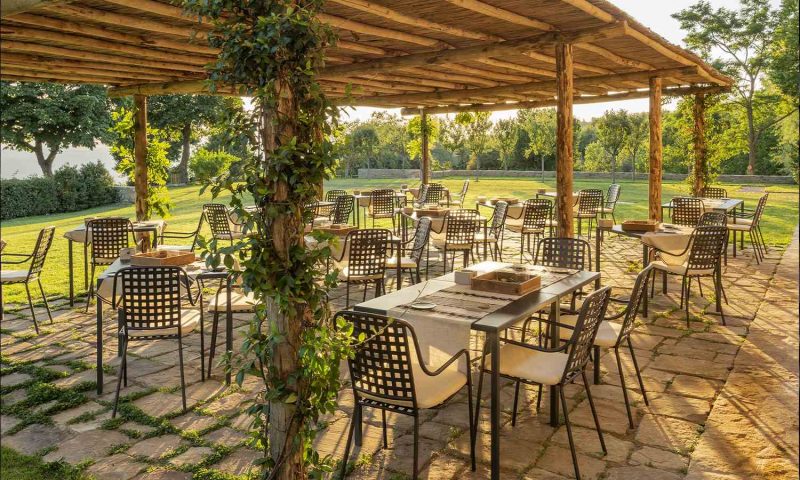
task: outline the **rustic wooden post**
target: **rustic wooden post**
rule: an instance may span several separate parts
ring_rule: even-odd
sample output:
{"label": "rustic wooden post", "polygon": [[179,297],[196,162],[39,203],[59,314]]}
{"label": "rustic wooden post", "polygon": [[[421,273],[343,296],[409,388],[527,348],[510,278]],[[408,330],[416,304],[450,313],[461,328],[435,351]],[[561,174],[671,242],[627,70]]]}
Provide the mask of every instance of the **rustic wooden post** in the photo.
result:
{"label": "rustic wooden post", "polygon": [[556,187],[557,193],[558,229],[560,237],[573,237],[573,69],[572,44],[559,43],[556,47],[557,119]]}
{"label": "rustic wooden post", "polygon": [[428,184],[430,181],[430,163],[428,147],[428,117],[426,111],[421,111],[421,136],[422,134],[421,143],[421,180],[422,184]]}
{"label": "rustic wooden post", "polygon": [[693,135],[694,139],[694,156],[693,195],[700,196],[705,186],[705,182],[708,175],[707,150],[705,135],[705,95],[701,93],[695,95],[695,99],[693,108],[694,126]]}
{"label": "rustic wooden post", "polygon": [[661,108],[662,80],[658,77],[651,77],[649,83],[650,92],[649,101],[649,131],[650,135],[649,158],[650,167],[649,178],[649,218],[661,221],[662,159],[663,148],[662,143]]}
{"label": "rustic wooden post", "polygon": [[135,211],[137,221],[147,220],[148,214],[148,205],[147,194],[148,176],[146,160],[147,152],[147,96],[136,94],[134,98],[135,109],[134,114],[134,158],[135,162],[134,175],[135,201]]}

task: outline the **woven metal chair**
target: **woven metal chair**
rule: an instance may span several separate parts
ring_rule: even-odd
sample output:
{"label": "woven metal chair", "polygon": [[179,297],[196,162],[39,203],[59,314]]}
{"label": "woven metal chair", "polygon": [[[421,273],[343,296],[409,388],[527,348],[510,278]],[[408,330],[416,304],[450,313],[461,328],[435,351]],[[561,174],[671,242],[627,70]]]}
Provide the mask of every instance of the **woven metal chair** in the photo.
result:
{"label": "woven metal chair", "polygon": [[701,191],[700,196],[704,198],[711,198],[715,199],[728,198],[728,195],[726,189],[718,187],[710,187],[706,186]]}
{"label": "woven metal chair", "polygon": [[[206,302],[203,293],[207,285],[206,281],[198,279],[198,283],[200,288],[199,301],[199,308],[201,319],[201,325],[203,324],[205,312],[212,313],[212,326],[207,375],[210,378],[217,345],[218,327],[220,315],[226,314],[228,310],[227,280],[223,279],[217,280],[218,286],[214,295]],[[255,311],[255,306],[257,302],[252,292],[244,292],[239,284],[230,283],[231,295],[230,309],[232,313],[251,313]],[[204,356],[205,354],[205,349],[201,347]],[[201,358],[201,368],[203,363]]]}
{"label": "woven metal chair", "polygon": [[[432,224],[432,220],[428,217],[421,217],[417,222],[414,236],[407,242],[403,245],[403,249],[406,254],[401,257],[401,273],[406,270],[410,271],[410,276],[413,284],[421,282],[421,276],[420,271],[423,253],[429,257],[429,241]],[[392,270],[397,268],[397,259],[394,255],[386,259],[386,268]],[[401,288],[402,284],[402,276],[397,281],[397,289]],[[428,277],[428,268],[429,262],[426,260],[426,280]]]}
{"label": "woven metal chair", "polygon": [[228,240],[232,245],[234,240],[243,238],[243,232],[232,231],[230,217],[227,206],[221,204],[205,204],[203,207],[203,214],[210,227],[214,239],[219,240]]}
{"label": "woven metal chair", "polygon": [[[163,231],[159,236],[159,238],[157,250],[169,250],[190,251],[194,251],[197,244],[197,238],[200,232],[203,222],[204,215],[201,215],[195,230],[190,232],[168,231]],[[177,240],[186,241],[191,239],[191,243],[188,245],[170,245],[166,243],[169,240]]]}
{"label": "woven metal chair", "polygon": [[367,218],[371,218],[374,229],[376,219],[391,219],[392,223],[392,230],[396,232],[395,212],[396,214],[395,201],[395,192],[391,189],[378,189],[372,191],[370,195],[370,203],[364,214],[365,226]]}
{"label": "woven metal chair", "polygon": [[[86,224],[87,236],[90,236],[91,269],[89,279],[89,289],[86,302],[86,313],[95,292],[95,275],[97,266],[106,266],[111,264],[119,258],[121,249],[126,248],[136,244],[134,237],[133,225],[129,219],[112,217],[89,220]],[[111,299],[100,299],[107,303],[111,303]]]}
{"label": "woven metal chair", "polygon": [[[127,352],[129,343],[133,341],[149,341],[165,339],[177,339],[183,411],[187,410],[183,354],[183,337],[199,326],[201,338],[201,352],[204,347],[202,317],[197,310],[183,310],[182,303],[186,297],[192,305],[196,302],[191,293],[191,283],[186,273],[182,268],[173,266],[159,267],[129,267],[121,269],[114,277],[113,304],[118,311],[121,328],[118,333],[122,352],[122,357],[119,369],[112,418],[116,416],[121,385],[127,386]],[[205,379],[201,363],[201,380]]]}
{"label": "woven metal chair", "polygon": [[440,236],[434,236],[432,243],[437,249],[443,252],[443,269],[445,274],[448,270],[447,265],[448,252],[452,253],[452,265],[451,269],[454,268],[456,251],[463,253],[463,264],[465,268],[468,265],[479,226],[479,215],[476,210],[466,209],[460,209],[458,210],[450,210],[445,218],[444,225],[445,232],[444,237]]}
{"label": "woven metal chair", "polygon": [[426,184],[425,188],[421,188],[420,193],[420,197],[418,201],[418,206],[435,205],[439,205],[441,201],[445,198],[445,190],[444,185],[437,183]]}
{"label": "woven metal chair", "polygon": [[750,218],[742,218],[736,217],[735,222],[731,221],[727,224],[729,231],[734,232],[734,244],[736,241],[736,232],[740,232],[743,238],[745,233],[749,234],[750,240],[757,263],[763,261],[767,248],[760,226],[761,219],[765,209],[768,198],[768,194],[761,197],[758,202],[757,207]]}
{"label": "woven metal chair", "polygon": [[[579,270],[591,270],[592,262],[591,246],[587,241],[576,238],[549,237],[541,239],[537,245],[536,252],[534,259],[535,264],[548,267],[563,268]],[[576,309],[577,298],[583,294],[581,289],[573,293],[568,311],[573,313]]]}
{"label": "woven metal chair", "polygon": [[[513,381],[539,387],[539,398],[541,398],[541,387],[545,385],[558,391],[561,402],[576,479],[581,478],[564,389],[566,385],[573,383],[578,376],[582,378],[602,450],[605,455],[607,451],[585,370],[601,323],[605,315],[610,295],[610,287],[605,287],[587,296],[578,315],[571,337],[565,344],[557,348],[545,348],[505,338],[499,352],[499,375]],[[490,372],[491,357],[485,345],[478,384],[476,411],[480,412],[480,405],[484,372]],[[516,418],[516,404],[512,416]]]}
{"label": "woven metal chair", "polygon": [[530,199],[525,202],[523,210],[522,223],[510,221],[506,223],[506,228],[513,232],[520,234],[520,261],[524,261],[524,254],[526,247],[526,242],[528,253],[532,252],[532,245],[536,245],[535,240],[544,237],[545,228],[548,226],[548,221],[552,213],[552,204],[549,200],[543,199]]}
{"label": "woven metal chair", "polygon": [[354,207],[355,201],[354,196],[345,194],[336,197],[334,206],[330,216],[330,221],[334,224],[348,224]]}
{"label": "woven metal chair", "polygon": [[698,221],[697,226],[727,226],[727,217],[724,213],[720,212],[706,212],[701,215]]}
{"label": "woven metal chair", "polygon": [[406,322],[379,315],[348,311],[336,314],[353,324],[352,338],[359,344],[348,363],[354,398],[354,407],[348,434],[340,478],[345,478],[350,450],[354,437],[357,447],[361,442],[362,411],[366,407],[381,410],[384,448],[388,446],[386,423],[386,412],[410,416],[414,419],[413,435],[414,445],[412,478],[418,478],[419,422],[419,410],[435,408],[445,403],[463,389],[467,390],[467,411],[470,429],[470,454],[472,471],[476,469],[475,456],[476,423],[473,418],[472,376],[459,370],[459,361],[465,362],[466,368],[470,369],[470,355],[467,349],[461,350],[440,366],[426,365],[414,329]]}
{"label": "woven metal chair", "polygon": [[459,194],[447,196],[441,203],[449,207],[453,206],[457,206],[459,208],[463,208],[465,199],[468,191],[469,185],[469,179],[467,179],[462,183],[462,188]]}
{"label": "woven metal chair", "polygon": [[[333,189],[326,192],[325,197],[325,201],[335,203],[336,199],[341,196],[347,195],[347,191],[340,189]],[[333,211],[334,207],[332,204],[331,206],[327,206],[319,207],[315,213],[315,215],[325,217],[330,217]]]}
{"label": "woven metal chair", "polygon": [[[46,296],[44,292],[40,276],[42,270],[54,236],[55,227],[51,226],[42,229],[39,234],[32,254],[4,253],[0,256],[0,301],[0,308],[3,308],[2,291],[4,286],[15,284],[24,284],[35,330],[38,335],[39,330],[29,285],[30,282],[36,281],[38,285],[51,324],[53,320]],[[27,269],[11,270],[6,269],[4,265],[21,265],[30,262]]]}
{"label": "woven metal chair", "polygon": [[[662,290],[665,294],[667,290],[667,274],[682,276],[681,308],[685,308],[687,327],[689,324],[689,299],[692,280],[696,278],[701,297],[703,295],[702,290],[701,278],[711,278],[714,284],[715,294],[718,299],[725,298],[721,275],[721,260],[726,246],[728,229],[723,226],[704,226],[696,228],[686,249],[682,252],[675,254],[660,251],[656,252],[658,258],[651,263],[655,269],[662,273]],[[680,264],[675,264],[664,261],[664,256],[682,257],[688,254],[688,258]],[[726,325],[720,301],[720,314],[723,325]],[[654,296],[654,280],[651,286],[651,296]]]}
{"label": "woven metal chair", "polygon": [[601,212],[603,204],[603,194],[601,190],[597,189],[584,189],[579,192],[577,207],[577,211],[574,216],[578,224],[578,236],[582,236],[582,225],[584,220],[588,220],[589,237],[591,240],[592,230],[592,226]]}
{"label": "woven metal chair", "polygon": [[491,223],[486,234],[480,231],[475,234],[475,248],[485,243],[489,244],[492,259],[502,261],[502,244],[508,208],[508,203],[503,201],[498,201],[495,205]]}
{"label": "woven metal chair", "polygon": [[600,210],[601,218],[606,218],[606,215],[610,215],[615,224],[616,222],[614,215],[615,208],[620,196],[621,192],[621,186],[618,184],[611,184],[608,189],[606,195],[605,200]]}
{"label": "woven metal chair", "polygon": [[702,199],[694,197],[677,197],[672,199],[672,222],[679,225],[696,227],[704,211],[704,207]]}
{"label": "woven metal chair", "polygon": [[334,259],[338,265],[339,269],[338,279],[346,283],[346,308],[349,307],[351,284],[364,284],[363,300],[366,300],[367,288],[370,283],[374,283],[376,288],[374,295],[378,296],[385,293],[385,277],[387,257],[387,246],[392,233],[386,229],[360,229],[349,232],[345,239],[345,246],[342,253],[342,258]]}

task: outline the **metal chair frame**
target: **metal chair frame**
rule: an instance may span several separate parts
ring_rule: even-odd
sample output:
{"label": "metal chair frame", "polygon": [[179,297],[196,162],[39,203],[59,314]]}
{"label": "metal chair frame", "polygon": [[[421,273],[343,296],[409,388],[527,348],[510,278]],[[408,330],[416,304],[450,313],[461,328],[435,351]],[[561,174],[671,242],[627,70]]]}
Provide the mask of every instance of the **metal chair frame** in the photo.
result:
{"label": "metal chair frame", "polygon": [[[508,207],[508,203],[504,201],[498,201],[494,206],[493,214],[491,219],[491,223],[488,228],[487,236],[494,239],[491,245],[490,252],[493,260],[498,261],[496,260],[502,261],[502,251],[503,235],[505,228],[505,222],[507,217]],[[477,240],[474,244],[474,248],[477,248],[481,242]]]}
{"label": "metal chair frame", "polygon": [[354,196],[346,194],[336,197],[334,206],[330,216],[331,222],[334,224],[348,224],[351,215],[353,211],[355,200]]}
{"label": "metal chair frame", "polygon": [[535,242],[539,237],[544,238],[544,234],[548,221],[552,215],[552,202],[546,199],[530,199],[525,202],[523,210],[523,220],[522,229],[520,233],[520,262],[524,261],[524,255],[527,240],[527,249],[529,253],[533,252],[531,236]]}
{"label": "metal chair frame", "polygon": [[591,240],[592,230],[592,226],[601,212],[603,204],[603,192],[598,189],[584,189],[579,192],[578,199],[578,210],[575,216],[578,223],[578,236],[582,236],[582,227],[583,219],[588,219],[589,223],[588,230],[589,228],[588,236]]}
{"label": "metal chair frame", "polygon": [[[350,284],[364,284],[364,290],[363,301],[365,301],[369,283],[375,283],[375,296],[385,294],[386,250],[392,232],[386,229],[360,229],[349,232],[345,238],[345,247],[342,255],[346,252],[348,257],[346,283],[346,309],[350,305]],[[338,262],[344,259],[339,257]]]}
{"label": "metal chair frame", "polygon": [[699,221],[704,212],[704,206],[702,199],[694,197],[677,197],[672,199],[672,222],[679,225],[695,227]]}
{"label": "metal chair frame", "polygon": [[[469,263],[470,258],[473,254],[472,251],[475,240],[475,234],[479,228],[479,213],[473,209],[456,209],[448,212],[444,222],[445,234],[445,239],[443,247],[443,265],[444,273],[447,273],[447,263],[448,251],[453,252],[452,261],[453,265],[451,269],[454,269],[455,259],[455,252],[463,252],[463,266],[466,267]],[[463,246],[463,248],[454,248],[450,246]]]}
{"label": "metal chair frame", "polygon": [[741,232],[742,236],[742,250],[744,243],[744,235],[746,231],[749,235],[757,264],[764,260],[764,257],[767,252],[767,246],[760,227],[760,223],[768,198],[768,194],[764,194],[759,200],[756,209],[752,212],[750,227],[746,230],[730,230],[733,234],[734,248],[736,240],[736,232]]}
{"label": "metal chair frame", "polygon": [[604,203],[600,211],[601,218],[606,218],[606,215],[610,214],[615,224],[616,222],[614,214],[615,208],[620,196],[621,192],[621,186],[618,184],[611,184],[608,189],[606,195]]}
{"label": "metal chair frame", "polygon": [[[409,253],[409,257],[416,263],[416,267],[411,273],[412,284],[421,283],[421,275],[420,273],[423,251],[426,255],[426,261],[425,272],[427,281],[429,270],[429,241],[432,224],[431,218],[427,217],[422,217],[418,219],[414,236],[407,242],[403,245],[403,249]],[[398,290],[402,284],[402,277],[397,282]],[[401,267],[401,271],[411,269]]]}
{"label": "metal chair frame", "polygon": [[700,197],[707,198],[719,199],[724,198],[728,198],[728,195],[726,189],[719,187],[715,187],[707,186],[702,189],[700,193]]}
{"label": "metal chair frame", "polygon": [[465,199],[468,191],[470,181],[467,179],[463,182],[461,192],[455,196],[450,195],[442,202],[449,207],[452,206],[456,206],[459,208],[463,208]]}
{"label": "metal chair frame", "polygon": [[86,312],[88,312],[89,306],[95,294],[95,275],[97,266],[106,266],[111,264],[119,257],[119,253],[122,248],[130,248],[131,238],[136,246],[135,234],[132,223],[128,218],[114,217],[109,217],[89,220],[86,224],[87,239],[91,232],[90,255],[91,270],[89,278],[89,288],[86,301]]}
{"label": "metal chair frame", "polygon": [[376,219],[391,219],[393,232],[397,232],[397,226],[395,216],[395,192],[391,189],[378,189],[372,191],[370,195],[370,204],[368,209],[364,213],[365,226],[367,222],[367,218],[372,218],[372,225],[374,229]]}
{"label": "metal chair frame", "polygon": [[202,227],[204,215],[201,215],[195,230],[191,232],[163,231],[159,236],[159,245],[161,246],[165,245],[165,239],[184,239],[191,238],[192,240],[190,251],[194,251],[197,244],[197,238]]}
{"label": "metal chair frame", "polygon": [[231,228],[231,219],[227,207],[222,204],[216,204],[212,203],[203,205],[203,214],[210,227],[213,237],[218,240],[229,240],[233,245],[234,234]]}

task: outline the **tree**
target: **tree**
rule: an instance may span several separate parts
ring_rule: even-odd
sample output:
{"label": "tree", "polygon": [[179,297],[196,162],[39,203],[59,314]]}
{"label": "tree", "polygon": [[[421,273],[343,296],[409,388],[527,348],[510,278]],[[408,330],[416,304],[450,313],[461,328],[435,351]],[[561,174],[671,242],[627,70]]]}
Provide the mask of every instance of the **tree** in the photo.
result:
{"label": "tree", "polygon": [[470,161],[467,168],[471,166],[475,171],[480,170],[480,157],[485,151],[489,142],[489,135],[491,127],[490,112],[460,112],[455,117],[455,123],[464,126],[466,133],[466,144],[470,152]]}
{"label": "tree", "polygon": [[543,173],[545,169],[545,158],[550,158],[554,163],[556,154],[556,113],[555,109],[539,109],[535,110],[520,110],[517,114],[521,127],[527,132],[530,142],[526,154],[538,157],[541,163],[541,169]]}
{"label": "tree", "polygon": [[610,161],[610,168],[612,175],[612,183],[616,183],[617,160],[620,153],[626,145],[630,128],[630,124],[627,112],[624,110],[608,110],[596,121],[598,141],[607,153]]}
{"label": "tree", "polygon": [[769,76],[774,85],[785,95],[792,98],[796,107],[799,93],[798,89],[798,71],[800,71],[800,63],[798,59],[800,55],[798,51],[800,42],[800,20],[798,11],[800,6],[798,0],[783,0],[778,15],[778,22],[773,39],[771,55],[772,60],[769,66]]}
{"label": "tree", "polygon": [[735,80],[734,85],[735,103],[744,109],[747,123],[748,162],[747,173],[754,174],[760,139],[772,126],[791,115],[792,111],[761,123],[756,117],[756,111],[762,107],[761,102],[774,102],[775,99],[756,95],[765,72],[770,65],[774,37],[778,23],[778,15],[770,7],[769,3],[763,0],[741,0],[741,6],[737,11],[723,7],[713,10],[708,1],[703,0],[673,15],[680,23],[682,28],[688,31],[685,41],[689,47],[696,49],[706,58],[710,58],[713,51],[721,51],[724,55],[714,61],[717,67]]}
{"label": "tree", "polygon": [[514,153],[519,134],[519,124],[513,119],[501,119],[495,123],[493,131],[494,146],[498,150],[501,164],[504,170],[508,170],[513,160]]}
{"label": "tree", "polygon": [[106,138],[110,122],[110,105],[103,87],[92,85],[74,85],[16,82],[0,82],[0,142],[22,151],[33,152],[44,175],[50,178],[53,174],[53,164],[57,155],[66,147],[84,147],[93,149],[98,142]]}
{"label": "tree", "polygon": [[609,171],[611,167],[610,156],[607,151],[599,141],[587,145],[587,149],[586,147],[583,169],[588,172],[605,172]]}
{"label": "tree", "polygon": [[[406,127],[407,136],[406,151],[409,157],[413,159],[418,158],[421,163],[422,153],[422,147],[423,125],[421,116],[414,116],[408,123]],[[439,120],[435,117],[428,116],[424,126],[427,132],[428,144],[428,150],[427,154],[430,155],[430,150],[433,145],[439,138]]]}
{"label": "tree", "polygon": [[628,155],[631,164],[632,180],[636,179],[637,166],[639,162],[640,157],[643,157],[642,153],[646,151],[649,143],[649,126],[647,114],[643,113],[637,114],[630,114],[628,118],[628,130],[624,150]]}

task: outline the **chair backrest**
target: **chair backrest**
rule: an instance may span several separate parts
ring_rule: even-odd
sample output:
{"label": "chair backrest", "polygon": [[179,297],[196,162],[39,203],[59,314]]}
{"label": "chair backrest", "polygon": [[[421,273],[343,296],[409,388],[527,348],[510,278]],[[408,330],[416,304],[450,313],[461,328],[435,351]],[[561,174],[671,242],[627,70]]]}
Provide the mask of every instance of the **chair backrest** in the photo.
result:
{"label": "chair backrest", "polygon": [[697,226],[723,226],[727,225],[727,217],[724,213],[715,211],[713,212],[707,212],[703,213],[698,221]]}
{"label": "chair backrest", "polygon": [[42,229],[38,236],[32,256],[31,263],[29,269],[28,278],[32,278],[36,276],[41,272],[54,236],[55,228],[53,225]]}
{"label": "chair backrest", "polygon": [[[355,342],[359,342],[352,357],[347,360],[353,389],[356,396],[386,401],[388,403],[406,402],[416,409],[416,398],[412,365],[413,345],[409,338],[411,327],[402,320],[392,319],[381,315],[350,311],[342,311],[335,316],[342,317],[353,325],[352,337]],[[364,340],[359,340],[362,335]]]}
{"label": "chair backrest", "polygon": [[621,330],[618,339],[623,340],[628,337],[635,327],[635,318],[639,312],[642,301],[647,292],[648,281],[653,270],[653,266],[648,266],[638,273],[634,286],[629,299],[626,313],[623,319]]}
{"label": "chair backrest", "polygon": [[462,188],[459,197],[462,202],[462,204],[465,198],[468,191],[469,185],[469,179],[466,179],[462,185]]}
{"label": "chair backrest", "polygon": [[347,194],[345,190],[337,189],[333,189],[326,192],[326,196],[325,197],[326,201],[332,202],[336,200],[339,197]]}
{"label": "chair backrest", "polygon": [[504,201],[498,201],[495,205],[494,212],[492,218],[492,222],[490,228],[490,234],[494,235],[498,239],[503,230],[504,227],[508,209],[508,203]]}
{"label": "chair backrest", "polygon": [[706,270],[715,268],[722,257],[726,243],[728,231],[726,227],[722,226],[704,226],[697,227],[692,235],[690,252],[688,262],[688,271],[697,270]]}
{"label": "chair backrest", "polygon": [[87,231],[91,236],[91,254],[93,263],[106,263],[119,257],[120,249],[129,247],[133,227],[131,222],[128,218],[111,217],[105,218],[93,219],[87,222]]}
{"label": "chair backrest", "polygon": [[[124,318],[124,328],[140,331],[177,328],[177,334],[180,334],[182,293],[190,287],[188,276],[182,268],[175,266],[159,266],[157,267],[125,267],[115,274],[114,293],[115,304],[120,312],[120,318]],[[121,289],[117,298],[118,284]]]}
{"label": "chair backrest", "polygon": [[422,217],[418,219],[411,251],[409,253],[409,257],[416,262],[417,265],[420,265],[420,261],[424,250],[428,243],[432,226],[432,221],[430,217]]}
{"label": "chair backrest", "polygon": [[756,208],[753,216],[752,223],[753,226],[760,226],[760,220],[762,216],[765,209],[769,194],[768,193],[760,197]]}
{"label": "chair backrest", "polygon": [[569,341],[568,352],[569,356],[561,382],[567,382],[582,372],[588,361],[598,329],[605,315],[610,295],[610,287],[605,287],[593,292],[585,298],[580,310],[571,339]]}
{"label": "chair backrest", "polygon": [[595,214],[599,212],[603,203],[603,192],[598,189],[584,189],[579,192],[578,201],[578,214]]}
{"label": "chair backrest", "polygon": [[347,267],[349,276],[368,276],[370,277],[381,276],[385,273],[387,244],[391,235],[391,231],[384,229],[360,229],[352,231],[348,234],[345,241],[349,242],[348,259]]}
{"label": "chair backrest", "polygon": [[232,234],[229,215],[227,207],[222,204],[205,204],[203,207],[203,212],[206,220],[209,224],[212,234],[214,238],[230,239],[232,238]]}
{"label": "chair backrest", "polygon": [[605,208],[613,211],[618,200],[621,192],[621,186],[618,184],[611,184],[608,189],[605,200]]}
{"label": "chair backrest", "polygon": [[424,197],[420,202],[427,205],[438,205],[442,199],[444,195],[444,185],[437,183],[428,184]]}
{"label": "chair backrest", "polygon": [[727,191],[723,188],[717,187],[713,187],[705,186],[701,191],[700,196],[706,198],[715,198],[713,199],[728,198]]}
{"label": "chair backrest", "polygon": [[583,270],[591,270],[591,248],[587,241],[581,239],[573,238],[548,237],[539,240],[535,257],[534,263],[545,266]]}
{"label": "chair backrest", "polygon": [[704,210],[702,199],[694,197],[677,197],[672,199],[673,208],[672,217],[672,222],[679,225],[689,226],[693,227],[697,225]]}
{"label": "chair backrest", "polygon": [[527,230],[541,230],[547,225],[547,221],[550,217],[552,210],[552,203],[546,199],[530,199],[525,202],[523,217],[523,228]]}
{"label": "chair backrest", "polygon": [[395,197],[394,189],[378,189],[372,191],[370,195],[370,213],[373,215],[390,215],[394,213]]}
{"label": "chair backrest", "polygon": [[345,194],[346,195],[341,195],[335,198],[335,203],[331,217],[332,224],[345,224],[349,223],[350,216],[352,212],[355,200],[354,202],[354,196]]}
{"label": "chair backrest", "polygon": [[445,221],[445,226],[446,230],[445,241],[448,244],[456,244],[461,245],[472,244],[475,239],[475,234],[478,228],[478,211],[469,209],[457,209],[448,211]]}
{"label": "chair backrest", "polygon": [[429,188],[429,184],[421,184],[418,191],[417,202],[417,203],[424,204],[427,196],[427,192]]}

